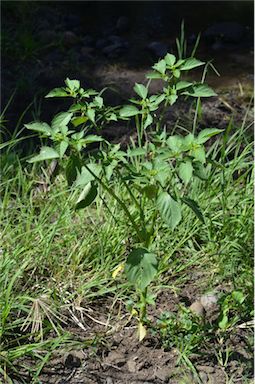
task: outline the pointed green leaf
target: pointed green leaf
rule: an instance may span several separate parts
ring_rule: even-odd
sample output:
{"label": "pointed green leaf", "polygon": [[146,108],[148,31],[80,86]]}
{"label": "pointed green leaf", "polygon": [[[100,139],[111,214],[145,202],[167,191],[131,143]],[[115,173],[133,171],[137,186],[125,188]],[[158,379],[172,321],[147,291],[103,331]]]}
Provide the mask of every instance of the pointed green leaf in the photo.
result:
{"label": "pointed green leaf", "polygon": [[190,155],[194,157],[197,160],[203,164],[206,162],[206,157],[205,150],[203,146],[199,146],[194,148],[190,151]]}
{"label": "pointed green leaf", "polygon": [[226,313],[223,313],[220,320],[218,324],[220,329],[226,330],[225,329],[227,328],[229,320],[228,321],[228,317]]}
{"label": "pointed green leaf", "polygon": [[61,127],[66,126],[67,126],[71,119],[73,115],[73,113],[67,112],[62,112],[54,116],[54,117],[52,121],[52,129],[55,131],[59,131]]}
{"label": "pointed green leaf", "polygon": [[45,98],[56,97],[70,97],[70,93],[69,95],[66,90],[63,88],[56,88],[52,90],[45,96]]}
{"label": "pointed green leaf", "polygon": [[153,123],[153,119],[151,115],[149,114],[148,114],[144,123],[144,124],[143,128],[145,129]]}
{"label": "pointed green leaf", "polygon": [[105,140],[100,136],[96,135],[89,135],[85,137],[84,141],[87,145],[88,144],[96,142],[101,142]]}
{"label": "pointed green leaf", "polygon": [[87,113],[86,111],[87,116],[89,119],[90,120],[94,123],[95,123],[95,110],[90,108],[88,108]]}
{"label": "pointed green leaf", "polygon": [[42,147],[39,154],[33,157],[29,160],[27,161],[30,163],[52,159],[55,159],[60,157],[57,151],[50,147],[45,146],[43,147]]}
{"label": "pointed green leaf", "polygon": [[46,123],[42,122],[32,122],[34,123],[24,124],[24,125],[27,129],[43,133],[49,136],[52,134],[52,130],[50,126]]}
{"label": "pointed green leaf", "polygon": [[187,88],[193,84],[193,83],[185,81],[181,81],[176,84],[176,89],[177,91],[182,89]]}
{"label": "pointed green leaf", "polygon": [[93,104],[98,107],[101,108],[103,107],[103,103],[104,101],[102,97],[100,96],[96,96],[94,99],[94,100]]}
{"label": "pointed green leaf", "polygon": [[194,97],[208,97],[217,96],[217,95],[213,90],[212,88],[205,84],[194,84],[189,90],[182,93],[184,95],[188,95]]}
{"label": "pointed green leaf", "polygon": [[157,207],[164,222],[172,229],[173,229],[178,225],[181,220],[182,217],[181,212],[181,205],[176,201],[166,192],[162,192],[158,197],[157,202]]}
{"label": "pointed green leaf", "polygon": [[162,101],[164,101],[166,96],[164,95],[166,94],[163,94],[159,95],[153,95],[149,98],[150,102],[158,106]]}
{"label": "pointed green leaf", "polygon": [[173,105],[176,101],[178,98],[178,96],[176,95],[171,95],[167,97],[167,101],[171,104],[169,105]]}
{"label": "pointed green leaf", "polygon": [[172,72],[174,77],[177,78],[179,78],[181,74],[180,70],[178,69],[174,69]]}
{"label": "pointed green leaf", "polygon": [[198,144],[202,144],[204,143],[210,138],[224,131],[221,129],[212,128],[208,128],[203,130],[199,133],[199,134],[196,141],[197,141]]}
{"label": "pointed green leaf", "polygon": [[[76,186],[84,186],[90,182],[90,181],[94,180],[94,176],[90,173],[88,169],[83,166],[81,170],[81,172],[78,176],[76,180]],[[87,164],[87,167],[93,172],[91,173],[95,174],[98,178],[100,174],[102,169],[102,168],[99,164],[89,163],[91,164]]]}
{"label": "pointed green leaf", "polygon": [[112,121],[117,121],[117,115],[115,113],[111,113],[109,117],[107,117],[107,120]]}
{"label": "pointed green leaf", "polygon": [[131,117],[136,115],[139,114],[139,111],[135,106],[131,105],[127,105],[122,108],[121,107],[120,113],[119,111],[121,117]]}
{"label": "pointed green leaf", "polygon": [[88,117],[86,116],[78,116],[80,117],[76,117],[72,119],[72,123],[74,127],[76,127],[84,123],[88,120]]}
{"label": "pointed green leaf", "polygon": [[139,289],[144,290],[151,282],[157,274],[158,267],[158,263],[156,255],[143,248],[139,248],[133,250],[128,256],[127,261],[125,267],[125,272],[127,277],[129,281],[133,284]]}
{"label": "pointed green leaf", "polygon": [[187,161],[182,163],[181,163],[179,167],[179,175],[182,181],[186,184],[188,184],[192,177],[193,171],[193,167],[191,161]]}
{"label": "pointed green leaf", "polygon": [[152,67],[154,69],[160,73],[163,74],[165,74],[166,68],[166,64],[165,60],[161,59],[163,60],[161,60]]}
{"label": "pointed green leaf", "polygon": [[90,205],[95,199],[97,195],[97,186],[89,182],[84,188],[79,197],[76,203],[76,204],[75,208],[76,210],[84,208]]}
{"label": "pointed green leaf", "polygon": [[245,297],[242,291],[233,291],[231,295],[232,297],[237,303],[242,304],[244,302],[245,298]]}
{"label": "pointed green leaf", "polygon": [[70,186],[76,179],[78,174],[81,170],[81,161],[79,157],[73,154],[72,154],[70,158],[69,158],[65,169],[65,173],[68,185]]}
{"label": "pointed green leaf", "polygon": [[169,137],[166,142],[170,149],[174,152],[178,152],[182,150],[183,140],[183,138],[177,135],[174,135]]}
{"label": "pointed green leaf", "polygon": [[180,70],[189,70],[194,68],[205,64],[205,63],[198,60],[194,58],[189,58],[187,59],[186,59],[184,63],[181,65]]}
{"label": "pointed green leaf", "polygon": [[146,78],[151,79],[161,79],[162,77],[162,75],[160,73],[156,72],[151,72],[147,74],[146,73]]}
{"label": "pointed green leaf", "polygon": [[76,80],[70,80],[68,77],[65,81],[65,83],[67,86],[71,91],[78,90],[80,87],[80,81]]}
{"label": "pointed green leaf", "polygon": [[59,151],[60,157],[61,159],[64,155],[68,147],[68,141],[62,140],[59,145]]}
{"label": "pointed green leaf", "polygon": [[148,89],[142,84],[135,83],[134,90],[142,99],[146,99],[148,93]]}
{"label": "pointed green leaf", "polygon": [[176,60],[176,57],[172,54],[167,53],[165,57],[164,58],[165,61],[167,65],[171,67],[175,64]]}

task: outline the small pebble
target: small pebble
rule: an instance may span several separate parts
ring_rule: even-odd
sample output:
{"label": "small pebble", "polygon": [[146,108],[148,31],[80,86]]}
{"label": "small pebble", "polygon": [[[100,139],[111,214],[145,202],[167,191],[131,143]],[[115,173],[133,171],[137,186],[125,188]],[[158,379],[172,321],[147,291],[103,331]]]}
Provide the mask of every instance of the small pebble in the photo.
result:
{"label": "small pebble", "polygon": [[217,298],[215,294],[211,293],[203,295],[200,299],[200,301],[203,307],[207,310],[211,308],[216,304],[217,304]]}
{"label": "small pebble", "polygon": [[205,316],[205,310],[203,306],[200,301],[195,301],[189,308],[190,310],[198,316],[203,317]]}

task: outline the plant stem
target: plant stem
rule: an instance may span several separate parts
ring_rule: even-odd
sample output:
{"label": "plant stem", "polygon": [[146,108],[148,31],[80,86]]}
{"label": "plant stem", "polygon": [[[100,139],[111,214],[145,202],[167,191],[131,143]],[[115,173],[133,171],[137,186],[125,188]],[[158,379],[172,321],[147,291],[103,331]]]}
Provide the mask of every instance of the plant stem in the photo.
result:
{"label": "plant stem", "polygon": [[141,206],[135,197],[129,186],[126,182],[122,177],[121,174],[118,169],[116,170],[118,175],[125,186],[132,199],[139,210],[140,212],[140,217],[144,224],[144,215],[143,210]]}
{"label": "plant stem", "polygon": [[147,308],[146,297],[147,299],[147,286],[141,293],[140,298],[141,306],[140,310],[139,319],[143,324],[145,319],[146,318]]}
{"label": "plant stem", "polygon": [[135,230],[140,241],[143,242],[144,240],[142,234],[129,211],[124,202],[116,195],[112,189],[113,188],[108,187],[98,176],[96,176],[94,172],[90,170],[88,166],[85,163],[84,165],[85,167],[90,173],[101,185],[119,204],[122,208],[126,214],[130,221],[132,225]]}

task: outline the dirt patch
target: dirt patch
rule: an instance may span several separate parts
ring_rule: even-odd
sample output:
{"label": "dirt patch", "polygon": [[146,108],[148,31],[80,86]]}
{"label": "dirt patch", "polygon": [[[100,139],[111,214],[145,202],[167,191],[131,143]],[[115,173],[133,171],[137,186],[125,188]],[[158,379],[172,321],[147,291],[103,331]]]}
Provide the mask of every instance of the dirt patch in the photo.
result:
{"label": "dirt patch", "polygon": [[[90,305],[81,304],[75,315],[82,327],[73,321],[66,329],[71,333],[73,338],[87,346],[90,339],[90,346],[87,347],[54,352],[49,362],[43,368],[39,378],[41,384],[83,384],[144,384],[149,383],[160,384],[164,383],[173,384],[186,383],[201,384],[208,383],[226,384],[229,377],[232,377],[232,383],[248,383],[252,378],[252,354],[247,345],[247,338],[251,336],[251,327],[245,324],[235,327],[225,340],[213,326],[219,315],[219,306],[207,309],[203,322],[211,327],[208,333],[210,337],[191,353],[189,353],[186,362],[178,347],[163,348],[161,339],[155,325],[162,314],[166,312],[170,312],[177,316],[180,305],[187,308],[202,296],[206,289],[203,283],[197,283],[204,281],[201,272],[192,267],[189,280],[180,287],[180,294],[175,293],[169,289],[158,292],[155,307],[151,306],[148,312],[151,328],[143,342],[138,342],[136,322],[125,310],[124,303],[120,301],[113,305],[114,300],[110,297]],[[217,286],[214,291],[218,294],[229,291],[230,287]],[[29,383],[29,378],[24,371],[24,376]],[[83,317],[81,315],[81,309],[84,305]],[[16,384],[21,383],[17,379]]]}

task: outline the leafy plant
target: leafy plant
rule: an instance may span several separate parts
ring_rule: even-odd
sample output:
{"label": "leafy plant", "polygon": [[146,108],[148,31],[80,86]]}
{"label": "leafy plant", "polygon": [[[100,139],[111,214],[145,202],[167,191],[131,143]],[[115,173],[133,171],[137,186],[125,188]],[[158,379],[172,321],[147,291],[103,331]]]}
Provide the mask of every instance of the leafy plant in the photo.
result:
{"label": "leafy plant", "polygon": [[159,330],[160,339],[163,347],[167,350],[169,350],[174,347],[179,349],[181,353],[185,353],[187,356],[195,350],[200,346],[205,337],[206,333],[205,331],[206,329],[203,323],[199,317],[198,317],[188,309],[182,306],[180,306],[177,313],[163,312],[157,322],[156,330]]}
{"label": "leafy plant", "polygon": [[[188,206],[203,223],[204,219],[198,203],[189,197],[188,187],[196,177],[202,180],[207,178],[205,142],[222,131],[214,128],[205,129],[196,136],[190,133],[185,136],[177,135],[167,135],[165,131],[160,131],[162,115],[167,107],[173,105],[180,96],[204,97],[215,96],[214,91],[205,84],[179,81],[180,76],[184,72],[205,64],[194,58],[182,59],[177,61],[174,55],[169,54],[153,66],[153,72],[147,76],[150,80],[147,85],[135,84],[134,90],[139,99],[131,99],[131,104],[120,107],[109,107],[104,105],[103,92],[82,88],[79,81],[66,78],[65,87],[53,89],[46,97],[71,97],[74,101],[69,109],[56,115],[50,125],[43,122],[34,122],[25,125],[27,129],[35,131],[42,137],[53,142],[52,146],[45,145],[41,148],[40,153],[29,160],[30,163],[55,159],[64,171],[68,184],[79,194],[73,206],[77,211],[92,204],[98,195],[105,201],[103,194],[107,193],[112,197],[123,211],[131,227],[132,243],[136,245],[128,255],[124,270],[129,282],[134,285],[140,299],[139,326],[139,336],[140,340],[145,336],[146,310],[148,302],[147,288],[159,271],[155,238],[158,230],[167,225],[173,232],[182,219],[183,206]],[[136,123],[138,143],[124,150],[118,145],[111,144],[98,134],[105,125],[111,121],[128,120],[134,117]],[[166,85],[160,94],[149,96],[149,84],[152,79],[162,79]],[[126,195],[116,192],[113,184],[116,178],[125,189]],[[156,133],[152,134],[150,140],[144,140],[147,128],[157,126]],[[155,114],[163,102],[164,108],[159,117]],[[95,150],[87,151],[92,144]]]}
{"label": "leafy plant", "polygon": [[230,328],[238,322],[240,318],[244,317],[245,313],[247,314],[247,308],[245,304],[246,298],[242,291],[238,291],[236,290],[222,298],[221,303],[221,312],[219,318],[218,325],[221,330],[225,331]]}

